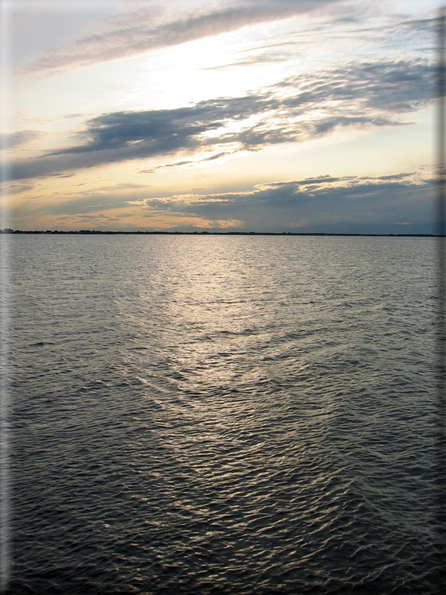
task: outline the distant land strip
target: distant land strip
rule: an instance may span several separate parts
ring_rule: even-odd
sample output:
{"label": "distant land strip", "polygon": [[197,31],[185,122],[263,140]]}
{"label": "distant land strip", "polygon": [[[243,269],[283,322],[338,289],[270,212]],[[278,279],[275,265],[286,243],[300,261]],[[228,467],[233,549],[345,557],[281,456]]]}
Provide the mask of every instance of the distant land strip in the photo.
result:
{"label": "distant land strip", "polygon": [[106,231],[85,229],[79,230],[36,230],[32,231],[26,230],[16,230],[7,228],[7,229],[0,230],[0,234],[60,234],[91,235],[239,235],[244,236],[248,235],[267,236],[342,236],[369,237],[446,237],[446,234],[408,233],[346,233],[324,232],[270,232],[236,231],[137,231],[120,231],[104,230]]}

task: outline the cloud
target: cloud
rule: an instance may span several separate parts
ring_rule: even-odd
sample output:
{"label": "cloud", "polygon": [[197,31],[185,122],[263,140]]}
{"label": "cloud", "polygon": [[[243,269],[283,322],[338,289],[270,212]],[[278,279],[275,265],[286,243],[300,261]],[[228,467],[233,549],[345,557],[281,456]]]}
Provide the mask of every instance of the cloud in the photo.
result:
{"label": "cloud", "polygon": [[173,194],[159,193],[159,189],[135,184],[112,185],[73,194],[69,197],[62,195],[55,201],[48,199],[28,200],[13,207],[11,219],[17,227],[31,227],[38,219],[43,226],[73,228],[88,220],[88,227],[103,228],[112,225],[118,229],[202,229],[223,228],[248,231],[293,232],[384,233],[432,233],[434,229],[434,183],[427,173],[421,171],[414,173],[400,173],[376,177],[343,176],[324,176],[257,185],[246,190],[222,191],[217,187],[211,192],[189,189],[182,193]]}
{"label": "cloud", "polygon": [[[301,142],[325,135],[340,127],[386,126],[402,124],[400,115],[416,111],[429,103],[433,94],[434,65],[426,61],[414,61],[384,62],[349,64],[342,68],[289,78],[261,92],[240,97],[205,100],[190,106],[167,110],[129,111],[104,114],[87,121],[86,128],[77,134],[77,143],[62,149],[48,153],[29,161],[17,161],[11,164],[11,179],[22,179],[75,170],[133,159],[143,159],[186,153],[190,156],[205,151],[214,150],[218,153],[259,150],[266,146],[288,142]],[[179,161],[183,165],[189,158]]]}
{"label": "cloud", "polygon": [[1,188],[7,196],[10,192],[16,195],[25,192],[27,192],[34,189],[34,185],[25,183],[3,183]]}
{"label": "cloud", "polygon": [[138,173],[153,173],[160,170],[166,169],[186,167],[195,167],[201,164],[206,163],[220,159],[227,156],[231,156],[232,152],[219,152],[203,158],[196,160],[185,160],[162,165],[151,168],[146,168],[139,171]]}
{"label": "cloud", "polygon": [[[327,231],[354,232],[355,230],[378,227],[385,232],[392,228],[392,233],[398,233],[397,228],[403,222],[414,229],[420,224],[429,230],[433,220],[432,203],[433,181],[416,174],[397,174],[399,175],[370,178],[346,177],[339,178],[329,176],[257,186],[246,192],[215,193],[210,195],[189,194],[147,198],[139,202],[143,206],[160,212],[211,220],[236,219],[244,222],[243,229],[258,231]],[[411,232],[407,228],[399,233]]]}
{"label": "cloud", "polygon": [[[291,77],[277,84],[276,88],[291,89],[291,96],[285,103],[288,107],[293,107],[304,99],[313,104],[333,103],[335,107],[337,101],[350,102],[356,108],[362,107],[368,110],[372,109],[378,111],[382,114],[392,114],[412,111],[427,104],[433,97],[435,74],[435,65],[424,60],[402,61],[394,62],[367,62],[359,64],[348,64],[343,68],[334,69],[318,76],[308,75],[297,77]],[[298,96],[293,92],[298,84],[302,90]]]}
{"label": "cloud", "polygon": [[[234,62],[222,64],[222,65],[205,68],[202,70],[210,70],[214,71],[219,70],[226,70],[240,67],[258,65],[256,64],[275,63],[284,62],[289,59],[289,54],[285,53],[286,52],[279,53],[273,50],[268,51],[264,51],[255,55],[250,55],[244,58],[242,58]],[[291,45],[290,43],[285,45]]]}
{"label": "cloud", "polygon": [[40,58],[27,66],[26,71],[50,71],[83,66],[130,56],[144,52],[173,46],[188,42],[237,30],[247,26],[279,20],[314,11],[322,7],[339,2],[341,0],[238,0],[223,8],[210,4],[206,12],[187,13],[163,11],[159,8],[147,7],[109,19],[102,23],[102,30],[85,36],[67,45],[48,51]]}
{"label": "cloud", "polygon": [[0,146],[5,149],[14,149],[20,146],[25,145],[38,138],[42,136],[43,132],[39,131],[31,130],[20,130],[12,133],[0,134]]}

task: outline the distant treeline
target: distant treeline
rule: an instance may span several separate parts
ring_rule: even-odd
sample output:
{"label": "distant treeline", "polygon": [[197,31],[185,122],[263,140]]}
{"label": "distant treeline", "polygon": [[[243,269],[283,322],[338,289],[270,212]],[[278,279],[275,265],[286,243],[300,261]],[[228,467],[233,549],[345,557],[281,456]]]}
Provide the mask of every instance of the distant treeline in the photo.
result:
{"label": "distant treeline", "polygon": [[397,234],[387,233],[348,233],[304,232],[264,232],[230,231],[113,231],[109,230],[103,231],[86,229],[65,231],[59,230],[37,230],[33,231],[17,230],[8,228],[0,230],[0,234],[52,234],[65,235],[69,234],[73,235],[234,235],[283,236],[333,236],[398,237],[441,237],[437,234],[419,234],[401,233]]}

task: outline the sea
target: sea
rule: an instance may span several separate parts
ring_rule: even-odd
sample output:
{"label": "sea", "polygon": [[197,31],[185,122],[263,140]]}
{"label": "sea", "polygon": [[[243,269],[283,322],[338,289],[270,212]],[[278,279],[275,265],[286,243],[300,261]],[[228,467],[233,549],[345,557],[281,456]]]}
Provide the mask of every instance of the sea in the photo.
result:
{"label": "sea", "polygon": [[9,571],[8,594],[45,595],[215,594],[438,593],[439,552],[437,523],[438,489],[434,480],[438,413],[435,385],[437,276],[436,239],[424,237],[363,237],[227,235],[13,234],[0,238],[7,244],[9,293]]}

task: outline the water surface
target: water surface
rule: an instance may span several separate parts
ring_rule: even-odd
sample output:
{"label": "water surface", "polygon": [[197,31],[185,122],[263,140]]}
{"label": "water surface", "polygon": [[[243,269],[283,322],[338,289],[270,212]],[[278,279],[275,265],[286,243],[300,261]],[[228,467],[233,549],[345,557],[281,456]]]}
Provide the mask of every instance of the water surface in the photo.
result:
{"label": "water surface", "polygon": [[435,242],[427,238],[220,236],[65,236],[23,235],[10,237],[12,291],[11,322],[13,381],[11,393],[12,438],[13,561],[11,587],[13,593],[113,594],[118,593],[431,593],[435,583],[435,491],[432,483],[435,429],[434,356]]}

